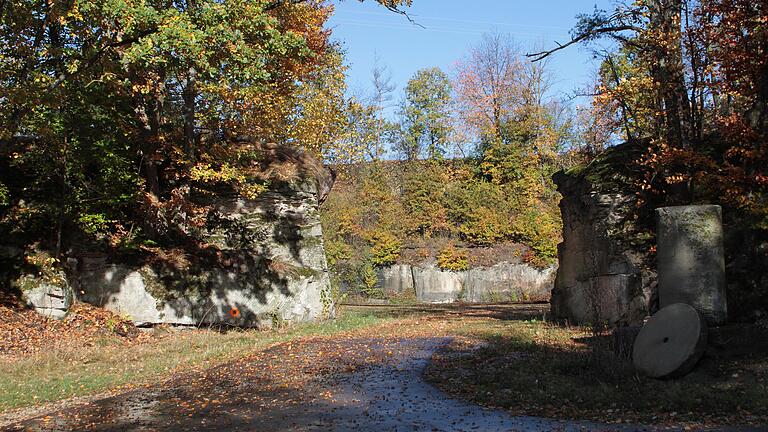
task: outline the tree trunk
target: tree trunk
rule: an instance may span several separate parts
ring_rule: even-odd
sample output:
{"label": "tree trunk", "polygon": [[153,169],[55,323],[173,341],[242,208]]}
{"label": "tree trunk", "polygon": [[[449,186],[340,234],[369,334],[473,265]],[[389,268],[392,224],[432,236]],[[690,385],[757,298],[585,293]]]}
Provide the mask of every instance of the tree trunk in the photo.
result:
{"label": "tree trunk", "polygon": [[183,92],[184,108],[184,150],[189,163],[194,163],[196,157],[195,152],[197,145],[197,141],[195,129],[195,121],[197,93],[196,88],[197,72],[194,66],[190,66],[188,70],[187,82]]}
{"label": "tree trunk", "polygon": [[747,113],[747,119],[751,127],[757,131],[765,131],[768,126],[768,62],[764,61],[759,79],[757,85],[755,100],[752,106]]}
{"label": "tree trunk", "polygon": [[[139,124],[140,138],[140,149],[142,158],[142,162],[149,192],[156,196],[160,195],[159,169],[157,161],[158,154],[159,134],[159,129],[161,118],[161,109],[163,101],[161,96],[155,97],[154,101],[154,107],[149,105],[146,96],[139,94],[134,94],[134,113]],[[136,79],[135,74],[132,78]]]}
{"label": "tree trunk", "polygon": [[691,112],[685,80],[684,67],[682,57],[682,35],[681,28],[682,6],[683,0],[657,0],[652,14],[650,24],[650,29],[659,33],[656,49],[658,64],[657,72],[655,78],[660,87],[660,96],[664,105],[663,109],[665,121],[663,135],[671,146],[680,148],[689,146],[691,134]]}

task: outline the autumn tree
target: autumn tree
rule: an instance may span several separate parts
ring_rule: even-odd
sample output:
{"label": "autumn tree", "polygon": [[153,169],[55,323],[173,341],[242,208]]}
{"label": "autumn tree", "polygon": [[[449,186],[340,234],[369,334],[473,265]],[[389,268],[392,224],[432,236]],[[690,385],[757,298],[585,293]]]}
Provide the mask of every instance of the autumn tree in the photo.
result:
{"label": "autumn tree", "polygon": [[376,130],[378,123],[377,113],[373,107],[356,97],[351,97],[345,102],[344,111],[344,118],[341,131],[334,144],[330,145],[324,153],[325,159],[330,163],[341,167],[345,165],[356,164],[369,160],[377,141]]}
{"label": "autumn tree", "polygon": [[459,63],[455,85],[459,109],[467,126],[476,133],[482,146],[487,146],[491,142],[503,140],[504,126],[511,118],[517,105],[522,98],[519,78],[523,65],[519,54],[510,38],[498,33],[484,34],[480,43],[472,48],[466,58]]}
{"label": "autumn tree", "polygon": [[[766,33],[762,24],[766,18],[765,2],[710,1],[663,1],[649,0],[618,5],[612,13],[601,11],[581,16],[570,41],[551,50],[533,54],[533,59],[541,59],[572,44],[607,37],[618,42],[618,50],[604,53],[595,103],[596,112],[613,112],[629,140],[650,139],[645,157],[638,161],[640,170],[645,172],[644,178],[636,187],[645,194],[656,194],[656,200],[673,196],[689,201],[706,196],[726,199],[732,205],[754,208],[746,197],[759,197],[764,186],[760,184],[765,132]],[[714,140],[726,145],[714,145]]]}
{"label": "autumn tree", "polygon": [[548,180],[552,168],[556,165],[558,150],[565,136],[562,126],[558,121],[557,104],[546,97],[551,81],[545,64],[536,64],[525,61],[510,37],[495,33],[484,35],[482,40],[459,65],[456,80],[457,103],[466,127],[474,133],[478,146],[478,154],[482,159],[481,168],[486,178],[499,184],[518,182],[519,190],[533,197],[540,195]]}
{"label": "autumn tree", "polygon": [[[652,107],[656,115],[652,132],[654,136],[665,139],[668,144],[678,148],[686,147],[691,143],[693,120],[686,85],[683,55],[683,11],[686,0],[644,0],[627,4],[619,3],[611,13],[597,9],[593,13],[579,15],[577,26],[573,29],[571,40],[553,49],[528,55],[535,61],[541,60],[555,52],[577,43],[587,43],[606,37],[618,43],[632,59],[633,63],[641,68],[648,78],[640,91],[653,95]],[[605,61],[614,62],[609,56]]]}
{"label": "autumn tree", "polygon": [[[59,251],[65,225],[99,238],[138,232],[149,219],[141,216],[144,208],[187,197],[190,183],[215,181],[228,184],[238,193],[251,197],[265,188],[254,172],[262,155],[251,143],[277,142],[303,146],[321,155],[335,152],[330,146],[345,129],[343,67],[340,51],[329,41],[330,31],[324,26],[333,9],[322,1],[206,0],[121,2],[25,0],[0,3],[0,188],[2,203],[0,218],[8,229],[29,231]],[[396,12],[409,2],[382,0],[380,4]]]}
{"label": "autumn tree", "polygon": [[707,64],[712,73],[708,78],[712,81],[708,89],[714,114],[710,127],[718,132],[727,145],[721,149],[720,175],[715,177],[713,189],[726,203],[747,213],[757,227],[768,230],[768,144],[768,55],[768,5],[765,1],[753,2],[730,0],[703,0],[695,12],[703,46],[707,48]]}
{"label": "autumn tree", "polygon": [[452,102],[452,85],[448,76],[438,68],[430,68],[417,71],[407,84],[405,91],[405,96],[400,108],[400,122],[401,132],[400,137],[396,144],[401,154],[408,160],[413,160],[423,157],[431,159],[439,159],[445,155],[452,130],[451,108]]}

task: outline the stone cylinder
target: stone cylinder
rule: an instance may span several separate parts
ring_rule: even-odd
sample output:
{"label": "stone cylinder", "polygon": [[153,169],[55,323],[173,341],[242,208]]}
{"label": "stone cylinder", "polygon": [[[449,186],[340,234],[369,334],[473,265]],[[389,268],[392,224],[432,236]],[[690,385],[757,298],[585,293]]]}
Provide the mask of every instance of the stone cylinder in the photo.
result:
{"label": "stone cylinder", "polygon": [[659,304],[660,308],[677,303],[684,303],[693,307],[703,315],[709,325],[721,325],[727,320],[725,265],[721,206],[713,205],[663,207],[656,210],[657,222],[657,251]]}

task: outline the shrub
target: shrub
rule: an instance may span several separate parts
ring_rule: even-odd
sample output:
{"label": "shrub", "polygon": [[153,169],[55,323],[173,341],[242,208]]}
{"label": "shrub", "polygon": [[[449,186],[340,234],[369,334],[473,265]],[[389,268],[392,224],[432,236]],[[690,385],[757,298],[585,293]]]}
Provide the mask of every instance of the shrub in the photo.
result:
{"label": "shrub", "polygon": [[448,190],[445,198],[447,211],[455,233],[473,244],[488,245],[510,237],[513,233],[510,221],[510,203],[499,186],[485,181],[472,181],[470,182],[453,184]]}
{"label": "shrub", "polygon": [[339,261],[348,260],[351,256],[351,247],[339,239],[327,239],[325,242],[325,250],[327,259],[329,266],[334,267]]}
{"label": "shrub", "polygon": [[400,240],[390,233],[385,231],[376,231],[367,235],[369,241],[371,245],[370,251],[372,263],[377,266],[386,266],[396,263],[400,255],[402,244]]}
{"label": "shrub", "polygon": [[80,214],[77,221],[81,229],[87,234],[94,235],[105,231],[109,228],[109,224],[112,222],[106,218],[104,214]]}
{"label": "shrub", "polygon": [[412,232],[423,237],[431,237],[435,233],[448,231],[449,224],[443,198],[445,193],[445,187],[448,182],[448,176],[446,172],[447,165],[433,162],[412,162],[406,169],[403,176],[403,205],[408,212],[408,219],[412,222],[408,225]]}
{"label": "shrub", "polygon": [[7,187],[1,182],[0,183],[0,206],[4,206],[9,204],[9,191]]}
{"label": "shrub", "polygon": [[361,269],[362,292],[369,298],[379,298],[383,297],[383,293],[378,287],[378,276],[372,263],[367,260]]}
{"label": "shrub", "polygon": [[517,216],[514,222],[515,235],[532,249],[533,255],[527,253],[525,260],[539,267],[545,267],[556,261],[557,257],[557,245],[561,239],[560,225],[561,226],[560,218],[552,212],[539,209],[531,209]]}
{"label": "shrub", "polygon": [[437,258],[438,267],[443,270],[452,271],[463,271],[469,268],[468,252],[464,249],[458,249],[452,244],[441,250]]}

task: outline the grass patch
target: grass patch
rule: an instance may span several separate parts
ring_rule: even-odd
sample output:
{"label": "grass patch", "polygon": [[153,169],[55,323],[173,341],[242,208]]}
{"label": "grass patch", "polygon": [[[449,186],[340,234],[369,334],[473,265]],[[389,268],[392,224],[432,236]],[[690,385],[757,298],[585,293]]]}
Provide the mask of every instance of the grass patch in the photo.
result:
{"label": "grass patch", "polygon": [[762,353],[731,359],[706,357],[693,373],[681,379],[664,381],[654,380],[637,375],[629,359],[615,355],[610,336],[593,336],[586,328],[566,328],[539,321],[474,320],[454,326],[456,333],[483,344],[470,346],[458,344],[438,354],[427,371],[427,378],[446,391],[487,406],[506,408],[516,414],[578,419],[589,419],[603,422],[721,424],[765,424],[768,420],[768,357]]}
{"label": "grass patch", "polygon": [[205,369],[224,362],[245,356],[267,345],[301,337],[329,335],[375,325],[386,319],[363,311],[342,312],[336,320],[315,324],[299,325],[278,331],[239,330],[224,333],[208,330],[200,330],[156,332],[154,340],[136,345],[125,346],[116,338],[100,338],[90,347],[61,348],[18,359],[0,360],[0,412],[11,409],[103,392],[109,390],[158,382],[174,374],[196,369]]}

